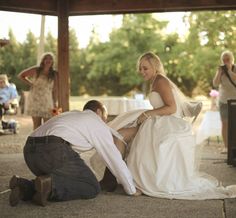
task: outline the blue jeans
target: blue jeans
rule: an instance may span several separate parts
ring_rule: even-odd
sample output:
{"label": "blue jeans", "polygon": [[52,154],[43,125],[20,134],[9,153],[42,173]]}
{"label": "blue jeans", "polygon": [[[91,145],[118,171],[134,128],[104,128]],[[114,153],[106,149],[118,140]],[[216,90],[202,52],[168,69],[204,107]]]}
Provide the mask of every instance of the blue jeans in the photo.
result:
{"label": "blue jeans", "polygon": [[59,137],[53,136],[46,136],[44,137],[28,137],[24,149],[24,155],[25,161],[32,173],[37,176],[46,175],[50,175],[52,179],[52,192],[49,200],[62,201],[78,199],[87,199],[96,197],[100,190],[100,186],[94,174],[90,169],[75,151],[71,148],[70,144]]}

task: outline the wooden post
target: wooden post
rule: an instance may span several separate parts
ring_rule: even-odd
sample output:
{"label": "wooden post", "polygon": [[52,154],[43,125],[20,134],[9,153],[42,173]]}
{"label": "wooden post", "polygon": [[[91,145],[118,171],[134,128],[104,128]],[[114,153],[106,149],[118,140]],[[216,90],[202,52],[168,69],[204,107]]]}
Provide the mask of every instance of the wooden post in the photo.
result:
{"label": "wooden post", "polygon": [[45,15],[42,15],[41,18],[41,24],[40,33],[39,42],[37,54],[37,65],[39,65],[41,60],[42,55],[44,52],[45,36]]}
{"label": "wooden post", "polygon": [[68,2],[70,1],[64,0],[58,0],[58,53],[58,64],[59,82],[58,99],[59,107],[61,107],[63,111],[68,111],[69,109],[70,84],[69,69],[69,37],[68,6]]}

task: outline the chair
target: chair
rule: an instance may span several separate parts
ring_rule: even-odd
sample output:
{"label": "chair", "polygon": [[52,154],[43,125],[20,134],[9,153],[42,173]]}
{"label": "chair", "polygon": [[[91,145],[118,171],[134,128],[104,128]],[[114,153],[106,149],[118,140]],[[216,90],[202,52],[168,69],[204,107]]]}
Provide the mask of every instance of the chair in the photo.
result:
{"label": "chair", "polygon": [[201,103],[203,102],[194,102],[195,106],[193,109],[193,113],[194,117],[193,116],[192,124],[195,122],[200,113],[202,109],[203,104]]}
{"label": "chair", "polygon": [[7,115],[15,115],[19,112],[18,111],[19,106],[18,99],[14,99],[14,100],[10,105],[9,109],[4,111],[4,114]]}
{"label": "chair", "polygon": [[193,124],[196,120],[202,109],[203,104],[201,103],[203,102],[197,101],[189,101],[191,102],[186,102],[184,108],[186,109],[183,111],[183,115],[184,117],[193,118],[192,121],[189,121]]}

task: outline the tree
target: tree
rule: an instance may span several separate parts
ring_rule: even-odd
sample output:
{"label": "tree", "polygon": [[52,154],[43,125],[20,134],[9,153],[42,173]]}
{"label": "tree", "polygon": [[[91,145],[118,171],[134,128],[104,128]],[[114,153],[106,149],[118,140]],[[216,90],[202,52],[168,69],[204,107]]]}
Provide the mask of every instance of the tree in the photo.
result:
{"label": "tree", "polygon": [[80,76],[82,72],[81,73],[80,67],[80,63],[81,63],[79,59],[80,59],[79,54],[79,44],[77,39],[75,30],[71,29],[70,31],[69,38],[70,43],[69,47],[69,51],[70,61],[69,63],[71,87],[71,95],[76,95],[80,94],[80,87],[81,83],[85,80],[81,80]]}
{"label": "tree", "polygon": [[45,40],[45,51],[48,52],[52,52],[54,54],[55,58],[55,66],[57,66],[57,57],[56,59],[57,55],[57,39],[53,37],[54,36],[50,33],[52,32],[48,32],[48,33]]}
{"label": "tree", "polygon": [[0,49],[0,54],[1,62],[0,69],[0,73],[5,74],[7,74],[11,82],[15,83],[17,87],[20,84],[18,79],[17,78],[17,74],[20,72],[21,68],[22,61],[21,54],[21,46],[17,41],[11,29],[10,29],[8,34],[9,40],[9,44],[8,44]]}
{"label": "tree", "polygon": [[24,59],[24,63],[25,67],[29,67],[37,64],[37,41],[38,41],[37,39],[31,31],[30,31],[27,33],[26,40],[22,45],[22,56]]}
{"label": "tree", "polygon": [[236,20],[236,16],[235,11],[209,11],[207,12],[195,12],[191,13],[190,18],[190,25],[198,30],[198,37],[199,37],[202,44],[209,47],[220,47],[223,49],[227,48],[230,49],[234,50],[236,47],[236,39],[234,36],[236,32],[235,25]]}
{"label": "tree", "polygon": [[140,89],[142,88],[141,80],[137,75],[136,62],[139,56],[145,51],[151,50],[155,52],[164,53],[164,47],[163,38],[161,34],[162,29],[166,26],[167,22],[160,22],[153,18],[151,14],[141,14],[137,15],[133,14],[128,15],[124,15],[122,27],[118,29],[114,29],[110,35],[110,41],[105,43],[98,43],[96,41],[90,44],[88,50],[88,59],[91,66],[90,72],[88,74],[88,78],[96,82],[97,86],[95,92],[98,94],[119,95],[123,95],[135,88]]}
{"label": "tree", "polygon": [[217,67],[220,63],[220,55],[222,51],[228,49],[234,51],[236,47],[236,41],[235,37],[233,37],[236,33],[235,22],[236,24],[236,15],[234,11],[213,11],[209,12],[192,12],[189,17],[186,18],[190,25],[190,30],[189,35],[186,41],[186,50],[188,54],[192,57],[187,65],[189,66],[189,70],[196,75],[196,83],[193,87],[198,87],[198,93],[200,89],[202,93],[208,93],[212,86],[212,80],[216,71]]}

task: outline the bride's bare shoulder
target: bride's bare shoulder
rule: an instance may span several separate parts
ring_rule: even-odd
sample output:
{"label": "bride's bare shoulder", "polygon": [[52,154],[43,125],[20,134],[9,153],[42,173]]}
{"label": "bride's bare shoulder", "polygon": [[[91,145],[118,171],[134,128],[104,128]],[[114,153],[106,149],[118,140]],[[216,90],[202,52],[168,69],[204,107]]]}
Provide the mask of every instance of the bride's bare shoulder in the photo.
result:
{"label": "bride's bare shoulder", "polygon": [[153,90],[159,90],[161,87],[161,89],[164,88],[168,88],[170,86],[170,82],[169,81],[164,75],[158,74],[152,86],[153,88]]}

